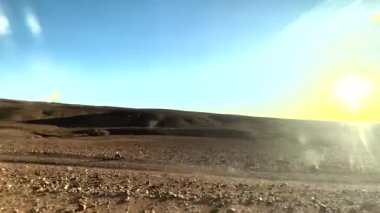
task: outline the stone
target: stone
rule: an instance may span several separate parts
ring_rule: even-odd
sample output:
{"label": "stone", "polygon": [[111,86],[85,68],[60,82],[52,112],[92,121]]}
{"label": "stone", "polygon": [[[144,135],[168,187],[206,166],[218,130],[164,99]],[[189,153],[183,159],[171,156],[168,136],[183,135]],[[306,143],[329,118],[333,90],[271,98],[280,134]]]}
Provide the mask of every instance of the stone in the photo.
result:
{"label": "stone", "polygon": [[319,204],[319,213],[327,213],[328,211],[327,210],[327,206],[323,204]]}
{"label": "stone", "polygon": [[226,212],[229,213],[235,213],[236,211],[236,209],[231,207],[232,208],[228,208]]}

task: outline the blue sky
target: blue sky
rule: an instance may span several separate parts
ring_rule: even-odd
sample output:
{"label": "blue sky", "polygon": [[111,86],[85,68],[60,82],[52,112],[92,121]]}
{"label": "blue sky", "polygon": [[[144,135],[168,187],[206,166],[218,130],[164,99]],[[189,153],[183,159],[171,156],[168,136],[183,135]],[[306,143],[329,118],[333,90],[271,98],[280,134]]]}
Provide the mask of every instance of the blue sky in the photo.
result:
{"label": "blue sky", "polygon": [[306,22],[313,24],[319,24],[318,20],[328,17],[351,5],[345,1],[319,1],[311,0],[293,1],[271,0],[126,0],[71,0],[59,1],[37,0],[33,1],[21,0],[0,0],[0,97],[4,98],[43,101],[53,95],[57,102],[149,108],[164,108],[244,114],[249,111],[253,116],[272,108],[285,100],[293,100],[293,91],[300,89],[303,83],[315,75],[307,70],[317,62],[307,59],[318,47],[318,41]]}

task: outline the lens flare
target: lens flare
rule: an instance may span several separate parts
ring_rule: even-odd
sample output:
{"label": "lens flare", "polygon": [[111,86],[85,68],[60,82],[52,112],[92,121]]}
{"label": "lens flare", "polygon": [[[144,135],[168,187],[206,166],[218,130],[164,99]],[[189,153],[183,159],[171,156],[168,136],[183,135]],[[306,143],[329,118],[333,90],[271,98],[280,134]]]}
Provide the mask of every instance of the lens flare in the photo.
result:
{"label": "lens flare", "polygon": [[379,11],[375,13],[372,18],[372,22],[375,24],[380,24],[380,11]]}
{"label": "lens flare", "polygon": [[360,108],[363,100],[364,99],[369,96],[373,87],[371,81],[362,77],[353,75],[347,75],[347,76],[337,82],[334,87],[333,90],[334,95],[346,106],[350,109],[352,110],[356,110]]}
{"label": "lens flare", "polygon": [[377,151],[373,147],[378,145],[373,141],[372,134],[372,126],[367,123],[356,123],[352,124],[347,124],[347,126],[351,132],[350,136],[351,144],[351,150],[349,156],[349,160],[350,170],[365,173],[373,169],[378,167],[378,160],[376,159]]}
{"label": "lens flare", "polygon": [[27,9],[26,11],[25,9],[25,22],[27,26],[30,30],[30,31],[33,35],[34,36],[39,37],[42,33],[42,29],[39,21],[36,15],[31,9]]}
{"label": "lens flare", "polygon": [[0,36],[3,36],[11,34],[10,26],[8,18],[0,11]]}
{"label": "lens flare", "polygon": [[61,93],[57,91],[56,91],[52,93],[49,97],[45,98],[45,102],[51,103],[52,102],[56,102],[60,99],[61,95]]}

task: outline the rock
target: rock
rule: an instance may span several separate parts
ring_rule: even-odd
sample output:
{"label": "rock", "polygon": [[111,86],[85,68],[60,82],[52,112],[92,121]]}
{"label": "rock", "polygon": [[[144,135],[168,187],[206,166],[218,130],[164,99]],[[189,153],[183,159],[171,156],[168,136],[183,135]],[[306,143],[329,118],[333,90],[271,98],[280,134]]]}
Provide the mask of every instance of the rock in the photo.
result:
{"label": "rock", "polygon": [[115,158],[118,159],[122,159],[123,158],[121,154],[117,151],[116,151],[114,155]]}
{"label": "rock", "polygon": [[38,192],[45,192],[47,190],[45,188],[41,187],[40,187],[35,191]]}
{"label": "rock", "polygon": [[327,213],[327,206],[323,204],[319,204],[319,213]]}
{"label": "rock", "polygon": [[173,192],[169,191],[168,194],[170,198],[177,198],[177,195]]}
{"label": "rock", "polygon": [[12,188],[14,186],[11,184],[7,184],[6,187],[8,190]]}
{"label": "rock", "polygon": [[313,203],[317,203],[316,197],[312,196],[311,199],[311,200]]}
{"label": "rock", "polygon": [[201,200],[204,202],[202,203],[206,203],[210,204],[218,199],[217,196],[216,196],[212,194],[207,194],[203,196]]}
{"label": "rock", "polygon": [[38,207],[34,207],[29,211],[32,213],[37,213],[41,212],[39,208]]}
{"label": "rock", "polygon": [[68,190],[69,186],[68,182],[66,185],[65,183],[65,186],[63,188],[64,190]]}
{"label": "rock", "polygon": [[219,200],[215,202],[214,201],[213,205],[218,208],[222,208],[226,205],[225,204],[222,200]]}
{"label": "rock", "polygon": [[236,211],[236,209],[231,207],[232,208],[228,208],[226,212],[229,213],[235,213]]}
{"label": "rock", "polygon": [[79,211],[83,211],[87,208],[86,204],[82,203],[79,203],[78,207],[79,205],[78,210]]}
{"label": "rock", "polygon": [[285,208],[286,211],[285,212],[289,213],[293,213],[295,211],[294,207],[290,206],[286,207]]}
{"label": "rock", "polygon": [[311,165],[309,168],[311,172],[315,173],[319,171],[319,166],[317,165]]}
{"label": "rock", "polygon": [[274,204],[273,200],[267,200],[266,203],[267,206],[272,206]]}

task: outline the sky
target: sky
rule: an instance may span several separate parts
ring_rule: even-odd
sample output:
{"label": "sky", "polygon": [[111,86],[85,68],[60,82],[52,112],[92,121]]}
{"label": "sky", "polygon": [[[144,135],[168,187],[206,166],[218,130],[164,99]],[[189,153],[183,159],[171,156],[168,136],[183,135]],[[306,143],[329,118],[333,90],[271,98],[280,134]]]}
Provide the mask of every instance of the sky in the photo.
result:
{"label": "sky", "polygon": [[304,0],[300,1],[262,0],[83,0],[50,1],[46,0],[0,0],[0,97],[10,99],[143,108],[162,108],[259,116],[335,120],[380,120],[380,116],[376,109],[380,104],[376,99],[378,91],[377,84],[380,66],[380,0]]}

